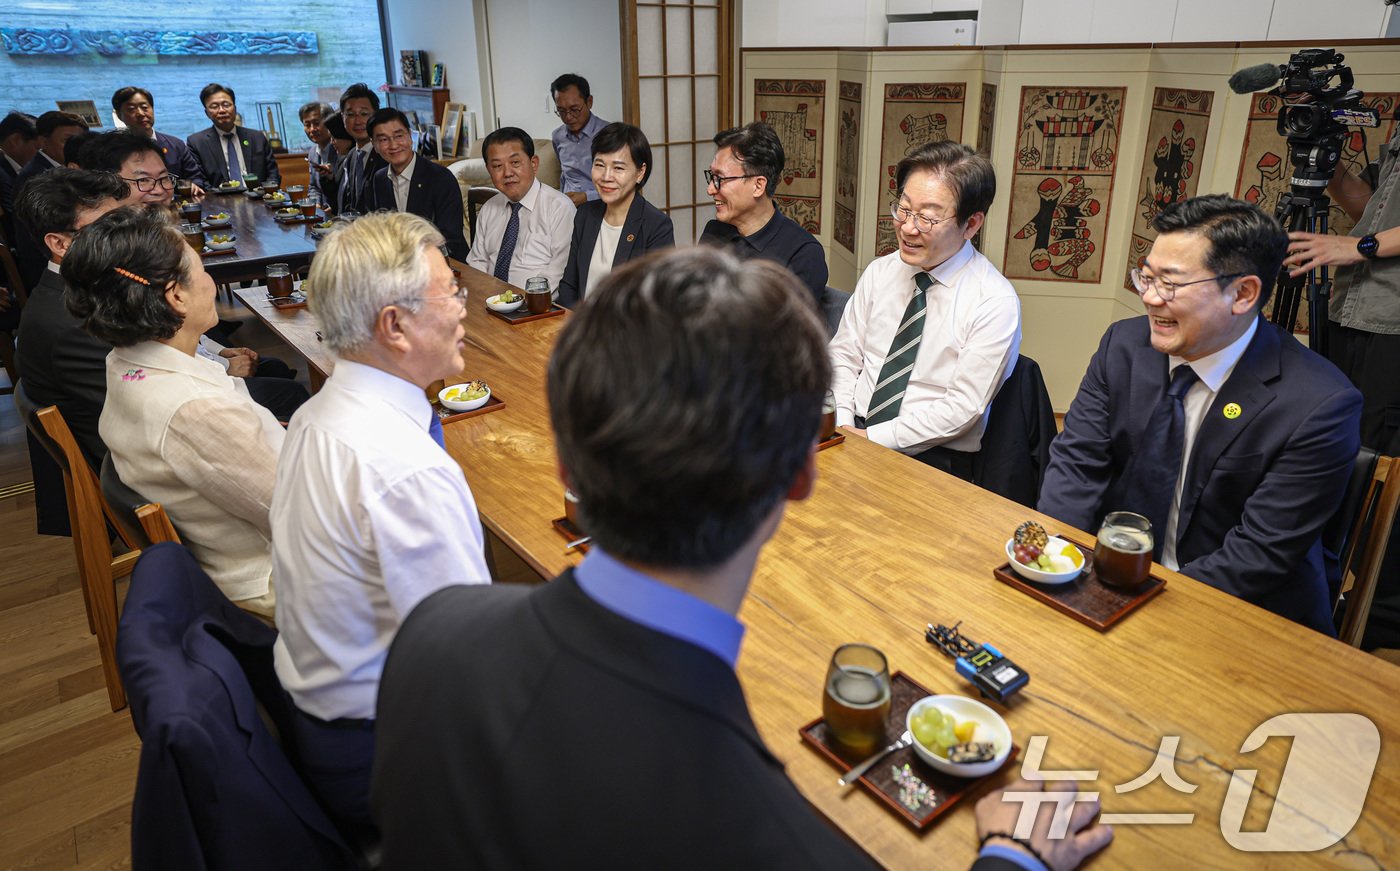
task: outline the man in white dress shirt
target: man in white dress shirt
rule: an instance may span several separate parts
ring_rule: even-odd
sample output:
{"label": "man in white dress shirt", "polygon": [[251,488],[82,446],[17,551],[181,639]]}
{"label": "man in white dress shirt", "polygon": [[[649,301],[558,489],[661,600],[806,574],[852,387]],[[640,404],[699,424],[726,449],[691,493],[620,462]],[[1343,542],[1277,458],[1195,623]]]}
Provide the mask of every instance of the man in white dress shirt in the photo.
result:
{"label": "man in white dress shirt", "polygon": [[995,175],[989,161],[964,144],[941,142],[925,145],[905,157],[896,168],[897,196],[891,207],[899,250],[873,261],[861,277],[830,346],[837,420],[847,431],[911,456],[970,481],[974,454],[979,450],[990,403],[1016,363],[1020,339],[1020,309],[1015,289],[969,241],[983,224],[995,192]]}
{"label": "man in white dress shirt", "polygon": [[271,511],[273,572],[278,578],[276,672],[297,707],[296,732],[304,772],[313,789],[344,824],[371,826],[367,799],[374,745],[374,722],[380,674],[395,631],[419,601],[446,585],[489,583],[481,524],[461,467],[442,449],[442,428],[423,392],[433,381],[456,376],[463,368],[464,299],[440,250],[444,238],[428,221],[408,213],[377,213],[338,229],[322,242],[312,266],[310,304],[328,347],[338,355],[334,374],[292,420],[279,463]]}
{"label": "man in white dress shirt", "polygon": [[520,128],[506,127],[494,131],[485,138],[482,152],[494,184],[504,196],[494,197],[480,208],[475,239],[466,261],[468,265],[522,288],[528,278],[540,276],[548,277],[550,289],[556,289],[566,266],[570,248],[576,208],[568,196],[536,179],[539,163],[530,135]]}

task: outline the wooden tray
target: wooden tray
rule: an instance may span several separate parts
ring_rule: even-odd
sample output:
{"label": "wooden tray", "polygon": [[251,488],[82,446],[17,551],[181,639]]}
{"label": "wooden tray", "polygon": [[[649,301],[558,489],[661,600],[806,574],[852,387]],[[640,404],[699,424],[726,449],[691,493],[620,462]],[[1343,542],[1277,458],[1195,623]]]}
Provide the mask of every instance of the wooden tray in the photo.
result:
{"label": "wooden tray", "polygon": [[995,579],[1012,586],[1045,603],[1051,607],[1099,631],[1105,631],[1164,590],[1167,582],[1163,579],[1151,576],[1136,590],[1124,590],[1106,585],[1098,579],[1093,569],[1093,550],[1073,541],[1084,556],[1085,563],[1084,570],[1076,580],[1059,585],[1043,584],[1027,580],[1016,573],[1008,562],[992,570]]}
{"label": "wooden tray", "polygon": [[232,234],[233,230],[232,222],[215,226],[208,223],[202,220],[200,224],[204,231],[217,234],[223,234],[225,233]]}
{"label": "wooden tray", "polygon": [[324,220],[319,214],[315,216],[309,217],[302,215],[294,217],[283,217],[274,213],[274,220],[279,224],[291,225],[309,223],[318,223]]}
{"label": "wooden tray", "polygon": [[547,318],[559,316],[565,313],[566,309],[554,303],[548,311],[538,314],[530,313],[524,306],[513,312],[505,313],[496,311],[488,308],[488,313],[494,316],[514,325]]}
{"label": "wooden tray", "polygon": [[267,300],[278,310],[294,310],[306,308],[308,305],[308,301],[304,299],[299,302],[289,298],[277,297],[268,296]]}
{"label": "wooden tray", "polygon": [[505,406],[505,402],[499,398],[493,390],[485,404],[478,408],[466,412],[455,411],[446,408],[436,401],[431,403],[434,410],[442,424],[448,423],[485,414],[499,410]]}
{"label": "wooden tray", "polygon": [[205,194],[215,194],[226,195],[246,192],[246,188],[240,183],[237,187],[229,188],[222,188],[218,185],[213,185],[205,190]]}
{"label": "wooden tray", "polygon": [[232,255],[236,253],[236,248],[231,248],[219,250],[211,250],[206,247],[205,249],[200,251],[200,256],[205,258],[222,256],[227,255]]}
{"label": "wooden tray", "polygon": [[816,450],[821,450],[838,445],[844,442],[846,438],[842,433],[836,433],[830,438],[819,443]]}
{"label": "wooden tray", "polygon": [[[939,772],[920,759],[912,747],[905,747],[890,754],[871,768],[857,783],[916,830],[923,831],[955,805],[978,791],[990,780],[1014,764],[1020,748],[1014,743],[1005,762],[999,770],[981,778],[959,778]],[[918,700],[933,694],[900,671],[891,677],[891,708],[886,727],[886,739],[880,743],[881,748],[896,741],[904,731],[908,709]],[[819,718],[799,729],[800,738],[842,773],[848,771],[862,760],[846,758],[844,749],[832,744],[824,718]],[[932,803],[910,794],[921,784],[932,790]],[[913,788],[905,788],[896,779],[897,773]]]}
{"label": "wooden tray", "polygon": [[[566,543],[585,537],[585,533],[566,518],[557,518],[550,523],[553,527],[564,539]],[[590,548],[589,542],[577,546],[574,550],[582,554],[587,554]]]}

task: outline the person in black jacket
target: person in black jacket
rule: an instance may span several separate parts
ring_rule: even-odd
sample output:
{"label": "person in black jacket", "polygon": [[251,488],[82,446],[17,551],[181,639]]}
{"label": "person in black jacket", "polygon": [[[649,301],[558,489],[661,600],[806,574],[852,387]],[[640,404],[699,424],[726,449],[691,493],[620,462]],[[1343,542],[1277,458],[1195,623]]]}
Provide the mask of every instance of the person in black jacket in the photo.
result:
{"label": "person in black jacket", "polygon": [[372,210],[404,211],[426,218],[444,235],[450,257],[464,260],[469,252],[464,230],[464,206],[461,188],[452,172],[445,167],[415,153],[407,117],[398,108],[386,107],[377,111],[367,125],[376,153],[388,164],[376,172],[372,180],[370,203]]}
{"label": "person in black jacket", "polygon": [[201,90],[199,98],[212,125],[189,136],[187,140],[189,149],[195,154],[210,187],[217,186],[230,181],[241,182],[248,174],[264,182],[280,183],[280,172],[271,146],[267,138],[260,130],[239,125],[236,98],[232,89],[217,83],[211,83]]}
{"label": "person in black jacket", "polygon": [[559,303],[570,308],[587,297],[590,290],[614,268],[654,250],[674,246],[674,230],[669,216],[647,202],[641,192],[651,169],[651,150],[644,133],[632,124],[612,123],[602,128],[592,140],[592,180],[600,198],[580,205],[576,213],[568,263],[559,284]]}
{"label": "person in black jacket", "polygon": [[[815,449],[830,371],[823,327],[799,280],[777,264],[700,247],[649,256],[610,275],[564,326],[549,365],[548,393],[562,479],[579,499],[580,521],[594,539],[584,563],[542,586],[497,585],[445,588],[422,601],[400,629],[389,655],[378,695],[377,748],[370,804],[383,834],[383,865],[390,868],[547,868],[593,866],[660,868],[855,868],[871,864],[812,811],[757,733],[734,669],[744,630],[737,617],[759,554],[782,521],[786,501],[807,498],[816,482]],[[978,870],[1037,868],[1027,844],[1057,869],[1070,868],[1111,839],[1111,829],[1086,825],[1097,811],[1091,802],[1075,813],[1069,837],[1050,840],[1045,812],[1028,840],[1011,837],[1022,806],[997,794],[977,804],[978,828],[987,838]]]}

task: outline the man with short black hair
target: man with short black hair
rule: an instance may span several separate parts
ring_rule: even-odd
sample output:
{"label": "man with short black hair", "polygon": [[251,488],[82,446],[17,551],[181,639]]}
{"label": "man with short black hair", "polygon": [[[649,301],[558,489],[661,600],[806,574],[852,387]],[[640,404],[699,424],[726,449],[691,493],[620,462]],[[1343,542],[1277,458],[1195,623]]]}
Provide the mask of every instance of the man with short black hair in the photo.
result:
{"label": "man with short black hair", "polygon": [[700,237],[699,242],[726,247],[742,259],[759,258],[771,260],[789,268],[807,287],[818,305],[825,293],[828,271],[823,248],[813,235],[777,210],[773,200],[785,162],[784,148],[775,131],[764,122],[752,122],[744,126],[723,131],[713,137],[718,149],[704,176],[716,209],[716,218],[708,222]]}
{"label": "man with short black hair", "polygon": [[599,199],[591,176],[593,136],[609,123],[592,113],[593,99],[588,81],[583,77],[574,73],[567,73],[556,78],[551,85],[551,95],[556,107],[556,114],[564,122],[552,132],[552,143],[561,166],[560,190],[567,195],[576,207],[589,200]]}
{"label": "man with short black hair", "polygon": [[76,114],[58,111],[49,111],[40,115],[35,124],[37,148],[32,158],[17,176],[15,189],[17,194],[30,179],[54,168],[64,166],[64,145],[69,137],[88,130],[86,123]]}
{"label": "man with short black hair", "polygon": [[280,183],[281,179],[276,160],[267,138],[261,131],[237,124],[238,115],[235,95],[231,88],[215,83],[211,83],[202,89],[199,96],[206,115],[213,122],[211,127],[196,132],[188,137],[189,148],[194,152],[210,185],[216,186],[231,181],[242,182],[246,175],[254,176],[261,182]]}
{"label": "man with short black hair", "polygon": [[966,480],[970,480],[992,400],[1015,366],[1021,337],[1019,300],[1014,288],[969,241],[982,226],[996,190],[991,162],[967,146],[949,141],[921,146],[901,160],[896,169],[897,198],[891,205],[899,249],[872,262],[861,276],[831,344],[837,423],[852,432]]}
{"label": "man with short black hair", "polygon": [[328,103],[312,100],[301,107],[298,114],[306,135],[312,143],[307,152],[307,157],[309,168],[309,191],[319,194],[323,193],[323,183],[329,182],[340,161],[340,157],[334,146],[333,137],[324,122],[335,112]]}
{"label": "man with short black hair", "polygon": [[377,111],[370,121],[368,127],[376,152],[389,164],[376,173],[373,180],[372,208],[414,213],[428,220],[444,235],[450,257],[463,261],[469,253],[464,231],[464,211],[461,190],[455,176],[445,167],[428,159],[419,160],[414,150],[407,117],[397,108],[387,107]]}
{"label": "man with short black hair", "polygon": [[1219,194],[1183,200],[1160,213],[1152,223],[1158,234],[1147,257],[1130,275],[1147,311],[1146,316],[1115,322],[1104,335],[1065,419],[1063,432],[1053,440],[1037,509],[1072,526],[1093,532],[1108,511],[1128,510],[1146,516],[1152,524],[1155,561],[1323,633],[1334,636],[1331,607],[1339,582],[1335,554],[1325,554],[1320,533],[1342,499],[1358,452],[1361,396],[1336,367],[1260,316],[1285,257],[1289,238],[1277,221],[1250,204]]}
{"label": "man with short black hair", "polygon": [[208,183],[195,156],[180,138],[154,130],[154,99],[149,91],[141,87],[129,86],[114,91],[111,103],[121,122],[129,130],[155,142],[168,172],[174,177],[190,180],[194,187],[193,194],[201,198]]}
{"label": "man with short black hair", "polygon": [[375,173],[387,164],[374,149],[368,129],[369,120],[380,107],[379,96],[366,84],[361,82],[350,85],[341,95],[339,115],[355,145],[335,170],[330,183],[324,189],[330,198],[332,207],[338,212],[367,212],[371,209],[372,180]]}
{"label": "man with short black hair", "polygon": [[82,169],[115,173],[130,185],[129,199],[124,204],[169,205],[173,202],[175,182],[165,161],[165,154],[158,142],[135,131],[128,129],[99,134],[85,144],[78,156]]}
{"label": "man with short black hair", "polygon": [[17,191],[18,175],[34,156],[38,149],[35,119],[19,111],[12,111],[0,121],[0,209],[4,209],[6,238],[12,243],[14,242],[11,217],[14,206],[14,195]]}
{"label": "man with short black hair", "polygon": [[[812,810],[757,732],[735,670],[745,631],[738,616],[762,550],[781,525],[787,502],[805,500],[814,490],[822,402],[830,379],[823,324],[794,276],[774,263],[740,261],[721,251],[692,247],[631,262],[608,276],[566,322],[550,359],[547,387],[561,480],[575,494],[593,548],[581,563],[547,584],[446,588],[424,599],[401,626],[382,676],[372,803],[383,835],[384,865],[391,868],[563,868],[596,861],[618,868],[854,869],[874,864]],[[1050,814],[1043,814],[1026,839],[1011,838],[1022,806],[993,794],[976,805],[977,827],[986,842],[974,866],[981,871],[1043,870],[1032,850],[1058,871],[1069,869],[1112,840],[1111,829],[1086,825],[1098,813],[1095,801],[1083,804],[1063,838],[1049,838]],[[936,844],[929,844],[929,867],[940,867]],[[1011,790],[1039,788],[1019,781]]]}
{"label": "man with short black hair", "polygon": [[530,277],[542,276],[548,279],[551,290],[556,290],[567,263],[576,209],[568,197],[556,189],[540,182],[537,177],[539,161],[529,134],[517,127],[505,127],[492,132],[484,139],[482,153],[493,182],[503,196],[493,197],[482,206],[478,214],[476,236],[467,260],[468,265],[522,288]]}

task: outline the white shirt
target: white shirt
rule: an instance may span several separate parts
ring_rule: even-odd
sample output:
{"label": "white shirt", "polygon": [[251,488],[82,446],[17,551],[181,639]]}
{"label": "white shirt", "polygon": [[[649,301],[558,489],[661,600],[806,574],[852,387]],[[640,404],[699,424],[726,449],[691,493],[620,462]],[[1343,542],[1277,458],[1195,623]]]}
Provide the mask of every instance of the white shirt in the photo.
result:
{"label": "white shirt", "polygon": [[63,164],[55,160],[40,149],[36,153],[41,156],[50,163],[53,168],[62,167]]}
{"label": "white shirt", "polygon": [[238,134],[237,128],[226,132],[216,127],[214,129],[219,138],[219,147],[222,155],[227,165],[228,141],[232,139],[237,165],[228,164],[228,178],[232,180],[241,180],[246,172],[246,168],[240,140]]}
{"label": "white shirt", "polygon": [[[910,455],[938,446],[971,453],[979,450],[990,403],[1016,363],[1021,335],[1019,302],[1014,287],[967,241],[959,251],[928,273],[937,281],[928,289],[924,331],[915,364],[896,418],[868,427],[867,434],[872,441]],[[913,278],[919,270],[902,262],[898,251],[874,260],[862,274],[829,348],[833,366],[833,385],[838,425],[853,425],[855,416],[865,417],[888,351],[917,286]]]}
{"label": "white shirt", "polygon": [[[1257,330],[1258,319],[1254,318],[1243,335],[1226,347],[1189,364],[1199,378],[1188,390],[1183,398],[1184,420],[1183,461],[1179,470],[1173,499],[1164,532],[1161,564],[1173,570],[1179,569],[1176,553],[1178,534],[1177,523],[1183,487],[1197,434],[1220,389],[1229,378]],[[1182,357],[1169,356],[1169,382],[1177,367],[1187,363]]]}
{"label": "white shirt", "polygon": [[271,512],[273,572],[278,579],[276,618],[279,634],[274,651],[276,673],[300,710],[323,719],[374,718],[380,673],[397,628],[420,601],[446,585],[490,583],[484,556],[483,533],[475,504],[461,469],[427,432],[433,412],[421,388],[376,368],[341,359],[323,388],[294,415],[279,462]]}
{"label": "white shirt", "polygon": [[600,225],[600,229],[596,239],[583,296],[587,297],[601,280],[610,273],[621,234],[622,226],[613,227],[604,219]]}
{"label": "white shirt", "polygon": [[198,357],[219,363],[226,372],[230,365],[230,359],[219,354],[225,347],[205,335],[201,335],[196,350]]}
{"label": "white shirt", "polygon": [[411,157],[401,174],[395,172],[391,166],[389,172],[389,178],[394,193],[397,211],[406,213],[412,178],[416,165],[416,154]]}
{"label": "white shirt", "polygon": [[[556,289],[566,266],[572,238],[573,225],[576,208],[565,194],[540,182],[537,178],[520,201],[519,232],[510,264],[509,284],[523,288],[528,278],[544,275],[549,279],[551,289]],[[492,197],[479,210],[476,236],[466,261],[468,265],[493,275],[496,259],[511,213],[508,197],[502,195]]]}

